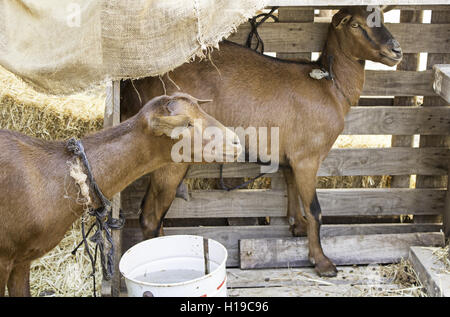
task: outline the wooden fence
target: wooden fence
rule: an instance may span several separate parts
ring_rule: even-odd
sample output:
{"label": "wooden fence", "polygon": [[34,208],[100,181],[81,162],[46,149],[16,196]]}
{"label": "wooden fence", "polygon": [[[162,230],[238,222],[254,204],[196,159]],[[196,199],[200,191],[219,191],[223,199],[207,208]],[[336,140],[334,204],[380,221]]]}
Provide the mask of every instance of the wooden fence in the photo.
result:
{"label": "wooden fence", "polygon": [[[359,248],[379,254],[389,241],[394,247],[405,248],[412,244],[441,245],[442,241],[443,216],[449,209],[446,205],[448,164],[450,157],[448,138],[450,134],[450,106],[434,92],[432,67],[436,62],[450,64],[450,6],[402,6],[402,15],[424,9],[433,9],[431,23],[395,23],[386,25],[398,40],[407,56],[414,57],[423,52],[428,53],[428,69],[424,71],[399,67],[397,71],[367,70],[363,106],[354,107],[347,116],[344,135],[394,135],[392,148],[367,148],[333,149],[323,163],[319,171],[319,176],[389,175],[408,180],[397,188],[379,188],[319,189],[318,194],[325,221],[321,234],[325,239],[336,239],[324,244],[339,247],[343,256],[349,255]],[[259,254],[254,248],[256,242],[263,238],[287,239],[290,235],[286,218],[287,196],[283,176],[278,172],[270,175],[272,188],[262,190],[239,190],[228,192],[217,190],[193,191],[189,202],[176,198],[167,214],[167,219],[191,219],[191,226],[165,227],[166,234],[196,234],[215,239],[225,245],[229,252],[228,267],[264,267],[266,264],[255,264],[255,259],[248,254]],[[259,33],[264,42],[266,52],[274,52],[283,57],[309,57],[312,52],[319,52],[323,46],[329,24],[314,22],[314,7],[279,7],[280,23],[268,22],[260,26]],[[127,225],[122,234],[122,252],[142,239],[137,218],[137,211],[147,185],[147,176],[127,188],[121,195],[123,209],[127,212]],[[196,220],[209,219],[240,218],[245,217],[269,217],[274,220],[268,225],[251,225],[241,226],[221,225],[195,226]],[[336,224],[331,218],[355,217],[359,219],[401,215],[414,215],[415,222],[368,223],[371,220]],[[224,165],[224,178],[253,177],[259,173],[259,166],[252,164],[233,164]],[[219,178],[219,164],[191,166],[186,178]],[[400,98],[411,97],[424,96],[423,105],[408,107],[395,102]],[[249,25],[244,25],[229,39],[244,45],[249,29]],[[414,147],[411,141],[399,146],[395,140],[402,137],[410,140],[412,135],[420,135],[420,147]],[[408,187],[410,175],[417,175],[417,187],[413,188]],[[287,265],[292,255],[285,253],[286,258],[275,265]],[[272,241],[265,245],[267,251],[278,245]],[[293,259],[290,263],[302,264],[302,261]],[[366,238],[356,239],[353,235],[364,235]],[[364,261],[382,259],[380,255]],[[298,249],[299,239],[292,245]],[[383,261],[393,260],[397,254]],[[239,241],[241,241],[241,255],[239,251]],[[328,10],[334,7],[320,7]]]}

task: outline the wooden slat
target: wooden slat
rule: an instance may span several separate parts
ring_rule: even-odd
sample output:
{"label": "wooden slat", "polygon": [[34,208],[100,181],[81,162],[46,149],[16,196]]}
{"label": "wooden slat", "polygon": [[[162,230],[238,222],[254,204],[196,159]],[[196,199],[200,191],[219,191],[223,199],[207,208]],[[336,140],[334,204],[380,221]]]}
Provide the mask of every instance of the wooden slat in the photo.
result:
{"label": "wooden slat", "polygon": [[[303,22],[301,23],[308,22],[314,22],[314,9],[307,10],[297,7],[280,7],[278,10],[278,16],[279,22]],[[311,60],[311,52],[300,52],[292,53],[276,52],[276,57],[283,59],[300,59]]]}
{"label": "wooden slat", "polygon": [[[450,184],[450,160],[448,163],[449,169],[447,187],[447,192],[445,204],[443,219],[444,228],[444,232],[447,238],[450,238]],[[450,257],[450,248],[449,250],[449,259]]]}
{"label": "wooden slat", "polygon": [[[104,127],[110,127],[120,123],[120,81],[113,81],[111,86],[107,86],[105,106]],[[120,283],[121,279],[119,269],[119,264],[121,253],[121,230],[112,230],[112,238],[115,250],[114,255],[114,274],[110,283],[111,287],[110,292],[111,292],[110,296],[116,297],[120,295]],[[118,220],[121,206],[121,194],[119,193],[112,198],[112,217]],[[106,294],[104,289],[101,290],[104,297]]]}
{"label": "wooden slat", "polygon": [[[313,268],[309,267],[305,268],[273,269],[243,270],[235,268],[231,268],[227,270],[228,274],[227,285],[228,289],[244,288],[290,287],[299,286],[299,292],[306,293],[308,288],[314,288],[320,286],[332,286],[336,287],[353,286],[366,286],[370,285],[384,288],[385,286],[393,284],[393,277],[382,273],[382,266],[339,266],[337,277],[319,277]],[[275,295],[277,290],[274,290]]]}
{"label": "wooden slat", "polygon": [[[381,148],[377,149],[332,149],[323,162],[318,172],[318,176],[345,176],[368,175],[401,175],[416,174],[439,175],[447,175],[447,166],[446,162],[450,159],[450,150],[441,148]],[[260,166],[252,163],[230,163],[223,166],[223,176],[227,178],[240,177],[254,177],[260,173]],[[188,178],[220,178],[219,164],[209,164],[207,165],[191,165],[187,175]],[[269,177],[274,174],[268,174]]]}
{"label": "wooden slat", "polygon": [[[430,189],[318,189],[317,191],[322,210],[323,216],[372,216],[412,214],[431,215],[441,214],[444,209],[446,190]],[[189,202],[179,198],[174,200],[167,214],[166,218],[206,218],[210,217],[217,218],[240,217],[265,217],[269,216],[278,217],[286,216],[287,201],[286,192],[271,190],[240,190],[229,192],[218,190],[212,191],[193,191]],[[140,199],[135,196],[123,198],[123,207],[126,212],[126,216],[131,219],[135,218],[140,204]]]}
{"label": "wooden slat", "polygon": [[334,175],[334,176],[345,175],[349,176],[362,175],[403,175],[412,174],[445,175],[447,171],[446,163],[450,156],[450,151],[447,149],[437,149],[431,150],[431,148],[424,149],[408,148],[384,148],[380,149],[336,149],[332,150],[322,164],[318,172],[318,176]]}
{"label": "wooden slat", "polygon": [[391,296],[412,297],[412,295],[403,293],[401,285],[395,284],[385,284],[375,287],[372,285],[353,285],[349,284],[336,286],[332,285],[320,285],[321,284],[308,287],[301,285],[290,286],[251,288],[253,287],[245,288],[228,289],[227,297],[232,298],[234,297],[239,298],[256,298],[256,300],[260,300],[260,298],[275,297],[286,297],[291,299],[297,297],[320,298],[324,298],[324,303],[331,298],[329,297],[360,297],[377,296],[377,294],[382,294],[382,296]]}
{"label": "wooden slat", "polygon": [[409,71],[382,71],[366,70],[366,79],[362,95],[365,96],[435,96],[436,94],[432,87],[433,75],[432,71],[423,71],[419,72]]}
{"label": "wooden slat", "polygon": [[312,6],[316,7],[333,5],[338,6],[348,6],[371,5],[448,5],[448,0],[340,0],[336,1],[326,0],[268,0],[266,2],[266,6]]}
{"label": "wooden slat", "polygon": [[[237,267],[239,264],[239,252],[238,247],[240,239],[265,238],[276,238],[291,237],[290,228],[287,225],[283,226],[241,226],[237,227],[229,226],[207,227],[165,227],[165,235],[178,235],[182,234],[197,235],[216,240],[225,246],[228,252],[228,256],[227,267]],[[357,225],[323,225],[321,228],[321,236],[359,235],[424,232],[437,232],[443,227],[437,224],[359,224]],[[123,229],[123,252],[143,240],[141,229],[134,227],[127,227]]]}
{"label": "wooden slat", "polygon": [[[283,52],[287,53],[310,52],[318,52],[322,50],[326,39],[329,23],[296,23],[264,23],[258,28],[258,32],[264,42],[265,52]],[[420,52],[443,53],[450,51],[450,24],[430,24],[410,23],[406,24],[392,23],[387,23],[386,26],[401,45],[404,53],[416,53]],[[231,41],[244,45],[250,30],[250,25],[246,23],[240,26],[237,33],[235,33],[228,38]]]}
{"label": "wooden slat", "polygon": [[[407,258],[410,246],[443,246],[445,242],[443,233],[411,233],[409,234],[392,234],[349,236],[325,237],[321,239],[324,252],[336,265],[370,264],[377,263],[392,263],[400,261],[403,258]],[[269,268],[310,266],[308,259],[308,243],[306,238],[274,238],[270,239],[246,239],[240,240],[240,269]]]}
{"label": "wooden slat", "polygon": [[227,297],[333,297],[390,296],[411,296],[400,283],[395,283],[394,278],[384,274],[384,267],[380,265],[371,265],[369,266],[338,266],[338,275],[332,278],[324,277],[319,277],[313,268],[309,267],[298,268],[272,269],[244,270],[232,268],[227,270]]}
{"label": "wooden slat", "polygon": [[450,107],[436,107],[432,109],[423,107],[389,107],[378,106],[374,107],[353,107],[346,117],[345,128],[342,134],[349,135],[355,134],[358,135],[412,135],[416,134],[427,135],[441,135],[450,134]]}
{"label": "wooden slat", "polygon": [[433,87],[436,93],[442,97],[446,102],[450,103],[450,64],[438,64],[440,65],[435,65],[433,66],[434,74],[434,80]]}
{"label": "wooden slat", "polygon": [[[449,7],[448,3],[445,5],[421,4],[413,5],[412,4],[408,5],[398,5],[397,4],[396,9],[401,10],[436,10],[443,11],[450,10],[450,5]],[[347,7],[347,5],[336,5],[328,4],[330,5],[326,5],[322,6],[322,5],[307,6],[301,5],[303,6],[283,6],[281,7],[288,8],[294,8],[298,10],[310,10],[314,9],[327,10],[338,10],[344,7]],[[269,9],[272,6],[268,6]]]}
{"label": "wooden slat", "polygon": [[[420,53],[414,53],[410,54],[406,53],[403,56],[402,62],[397,66],[396,70],[411,71],[420,71]],[[400,23],[422,23],[424,11],[408,11],[402,10],[400,13]],[[391,139],[391,147],[412,147],[414,142],[414,136],[410,134],[408,135],[393,135]],[[411,175],[404,175],[402,176],[398,175],[396,176],[392,176],[391,183],[391,188],[410,188]],[[394,106],[410,107],[418,105],[418,99],[417,95],[412,97],[395,97],[393,102]]]}

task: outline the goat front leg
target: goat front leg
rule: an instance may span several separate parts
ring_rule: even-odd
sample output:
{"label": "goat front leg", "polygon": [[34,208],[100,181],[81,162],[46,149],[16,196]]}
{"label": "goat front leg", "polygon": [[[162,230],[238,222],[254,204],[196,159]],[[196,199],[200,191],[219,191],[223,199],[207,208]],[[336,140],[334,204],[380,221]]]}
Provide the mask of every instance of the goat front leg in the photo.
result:
{"label": "goat front leg", "polygon": [[31,297],[29,280],[30,272],[30,262],[23,262],[25,263],[15,264],[11,272],[7,283],[9,295],[11,297]]}
{"label": "goat front leg", "polygon": [[[310,157],[296,162],[292,164],[293,171],[297,186],[303,206],[307,223],[307,231],[309,251],[309,260],[315,267],[316,272],[321,276],[331,277],[336,276],[337,272],[336,267],[329,258],[325,256],[321,245],[320,236],[320,230],[322,219],[320,204],[317,198],[316,187],[315,189],[317,171],[320,164],[320,158]],[[303,215],[297,215],[298,218]]]}
{"label": "goat front leg", "polygon": [[172,203],[175,198],[178,186],[183,179],[188,168],[188,165],[182,164],[169,164],[149,174],[150,176],[150,183],[141,205],[140,224],[144,239],[148,239],[164,235],[163,224],[163,220]]}
{"label": "goat front leg", "polygon": [[287,216],[290,226],[290,230],[294,236],[299,237],[307,235],[307,222],[301,210],[301,207],[299,199],[299,195],[295,179],[293,172],[291,168],[284,168],[283,171],[287,187],[288,205],[287,212]]}

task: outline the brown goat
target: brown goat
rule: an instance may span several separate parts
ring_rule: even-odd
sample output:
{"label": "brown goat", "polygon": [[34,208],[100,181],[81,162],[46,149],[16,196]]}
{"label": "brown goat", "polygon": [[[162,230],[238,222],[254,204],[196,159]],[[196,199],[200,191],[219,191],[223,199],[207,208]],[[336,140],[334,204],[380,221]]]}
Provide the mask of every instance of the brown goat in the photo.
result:
{"label": "brown goat", "polygon": [[[38,140],[12,131],[0,130],[0,187],[3,191],[0,200],[0,296],[4,296],[7,284],[10,296],[30,296],[29,275],[30,262],[40,257],[57,245],[73,222],[83,214],[84,207],[77,202],[78,186],[69,175],[70,169],[68,162],[75,162],[75,157],[66,148],[67,142]],[[231,133],[224,126],[203,111],[198,105],[198,100],[186,94],[177,93],[172,96],[161,96],[153,99],[135,116],[115,127],[107,129],[86,137],[82,141],[96,182],[105,196],[109,198],[143,175],[171,162],[171,149],[176,140],[170,138],[172,129],[187,127],[191,133],[194,129],[203,133],[199,126],[219,128],[222,133]],[[224,159],[239,155],[241,148],[236,135],[231,132],[232,137],[222,153]],[[206,146],[211,140],[205,137],[197,150],[207,157]],[[98,198],[92,198],[92,207],[98,207],[99,203]],[[87,192],[88,197],[97,197],[91,192]],[[196,154],[195,149],[192,156]]]}
{"label": "brown goat", "polygon": [[[126,107],[122,113],[125,118],[140,109],[139,97],[144,101],[164,92],[180,89],[189,93],[215,100],[204,108],[229,127],[279,127],[279,162],[292,168],[283,170],[288,187],[288,214],[293,234],[297,236],[307,233],[309,241],[309,259],[319,274],[325,276],[336,276],[336,267],[323,253],[320,240],[321,211],[315,188],[317,170],[344,127],[344,118],[351,106],[356,105],[362,92],[365,78],[365,59],[393,66],[401,62],[402,54],[400,46],[383,24],[383,13],[380,11],[380,26],[368,27],[371,12],[364,7],[353,7],[341,10],[333,16],[325,46],[318,62],[294,62],[264,56],[242,46],[225,41],[220,46],[220,50],[211,53],[211,61],[201,61],[183,65],[164,78],[147,78],[134,81],[134,87],[127,81],[122,86],[122,99]],[[145,199],[140,220],[144,237],[149,238],[163,233],[161,221],[175,196],[176,189],[186,172],[186,166],[173,164],[151,173],[151,183]],[[335,76],[333,80],[310,78],[312,69],[326,69]],[[299,202],[299,196],[303,205],[304,214]]]}

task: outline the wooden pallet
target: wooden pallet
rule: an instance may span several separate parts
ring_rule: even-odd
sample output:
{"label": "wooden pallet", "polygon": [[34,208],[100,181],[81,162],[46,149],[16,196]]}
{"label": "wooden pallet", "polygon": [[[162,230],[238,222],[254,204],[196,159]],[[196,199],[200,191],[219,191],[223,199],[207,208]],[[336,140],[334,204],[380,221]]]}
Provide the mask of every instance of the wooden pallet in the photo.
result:
{"label": "wooden pallet", "polygon": [[[442,243],[442,231],[450,228],[450,204],[445,198],[448,193],[446,177],[449,171],[450,151],[446,141],[450,134],[450,107],[448,103],[436,102],[436,98],[440,100],[433,87],[435,74],[430,65],[427,71],[404,70],[396,71],[367,71],[367,79],[364,89],[364,106],[353,107],[346,118],[344,135],[382,135],[405,136],[421,135],[422,142],[420,148],[415,148],[409,143],[395,147],[379,149],[333,149],[322,164],[318,176],[340,176],[389,175],[403,179],[408,183],[411,175],[418,175],[420,188],[332,189],[319,189],[318,194],[325,221],[321,234],[325,242],[334,240],[337,254],[351,254],[351,247],[363,240],[375,253],[383,248],[385,235],[390,235],[394,245],[401,246],[387,258],[383,257],[383,262],[396,261],[411,244],[422,242],[418,245]],[[166,227],[166,234],[196,234],[217,240],[226,246],[229,252],[228,267],[235,268],[240,266],[239,242],[248,239],[279,239],[293,242],[299,257],[304,251],[301,239],[291,241],[286,216],[287,197],[282,172],[270,174],[272,187],[266,190],[208,191],[193,191],[189,202],[176,198],[166,216],[175,223],[177,227]],[[303,7],[280,7],[280,23],[268,22],[260,26],[259,33],[264,40],[266,51],[289,57],[305,57],[322,49],[328,25],[314,22],[314,9],[308,1],[272,1],[270,5],[302,5]],[[431,61],[446,59],[450,50],[450,20],[444,18],[450,10],[450,6],[436,1],[405,1],[402,10],[433,9],[438,17],[431,24],[413,23],[392,24],[388,26],[407,54],[430,53]],[[137,212],[147,185],[148,177],[144,177],[127,188],[121,195],[122,207],[127,214],[127,225],[122,234],[123,252],[142,239],[137,218]],[[226,164],[223,170],[224,178],[253,177],[260,173],[259,165],[251,164]],[[219,178],[219,167],[216,163],[202,166],[191,166],[186,178]],[[394,106],[393,96],[404,97],[425,96],[426,105],[410,107]],[[415,223],[368,223],[377,218],[396,217],[410,214],[419,220]],[[221,219],[227,223],[240,223],[226,219],[251,219],[270,217],[271,225],[224,225]],[[250,26],[244,24],[230,39],[239,43],[244,43]],[[198,227],[191,224],[206,219],[215,220],[221,225]],[[293,285],[277,286],[279,292],[289,294]],[[355,224],[348,221],[335,225],[343,216],[346,220],[354,218],[363,223]],[[330,9],[326,2],[314,1],[314,6]],[[363,261],[353,258],[357,264]],[[241,294],[254,294],[249,291]]]}

